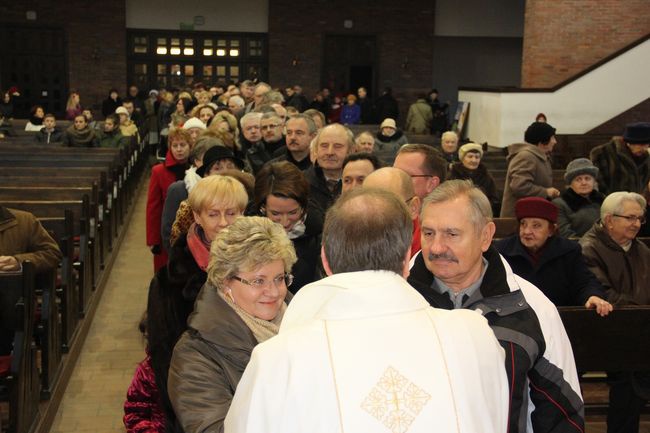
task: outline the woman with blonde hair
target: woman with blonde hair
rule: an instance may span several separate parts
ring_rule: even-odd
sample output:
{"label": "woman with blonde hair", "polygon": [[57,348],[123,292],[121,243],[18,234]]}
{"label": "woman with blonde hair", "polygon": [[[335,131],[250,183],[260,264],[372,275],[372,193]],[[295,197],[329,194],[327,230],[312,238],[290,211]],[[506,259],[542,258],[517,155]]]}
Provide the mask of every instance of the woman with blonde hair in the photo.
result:
{"label": "woman with blonde hair", "polygon": [[175,241],[170,249],[168,265],[157,272],[150,285],[147,308],[147,350],[156,385],[161,395],[161,403],[166,416],[168,425],[174,425],[175,417],[167,393],[167,377],[173,348],[181,334],[187,329],[187,320],[192,310],[197,295],[206,281],[211,245],[221,231],[237,220],[243,213],[248,201],[248,196],[243,185],[233,177],[216,175],[200,179],[191,191],[188,200],[194,221],[187,231]]}
{"label": "woman with blonde hair", "polygon": [[77,116],[81,115],[83,111],[80,104],[80,95],[76,92],[72,92],[69,96],[66,105],[66,111],[65,120],[74,120]]}
{"label": "woman with blonde hair", "polygon": [[212,119],[207,130],[213,132],[215,137],[221,139],[228,148],[230,148],[237,157],[244,159],[245,156],[242,149],[239,139],[240,132],[239,131],[237,118],[225,109],[216,113]]}
{"label": "woman with blonde hair", "polygon": [[277,334],[286,306],[285,299],[293,279],[290,271],[297,259],[292,244],[282,227],[263,217],[242,217],[218,234],[211,247],[208,280],[197,297],[194,311],[188,319],[188,329],[180,338],[174,349],[168,376],[169,396],[180,425],[186,433],[223,430],[223,423],[235,391],[255,346]]}

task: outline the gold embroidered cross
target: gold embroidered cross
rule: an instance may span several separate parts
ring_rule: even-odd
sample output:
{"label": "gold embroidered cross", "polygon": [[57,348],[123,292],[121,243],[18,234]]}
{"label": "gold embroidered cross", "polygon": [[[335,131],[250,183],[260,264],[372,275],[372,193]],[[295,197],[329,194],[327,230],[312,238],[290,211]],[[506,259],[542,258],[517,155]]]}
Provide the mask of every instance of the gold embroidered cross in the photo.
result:
{"label": "gold embroidered cross", "polygon": [[386,426],[392,433],[405,433],[426,404],[430,400],[431,396],[423,390],[411,382],[394,368],[389,366],[383,373],[378,382],[361,404],[362,408]]}

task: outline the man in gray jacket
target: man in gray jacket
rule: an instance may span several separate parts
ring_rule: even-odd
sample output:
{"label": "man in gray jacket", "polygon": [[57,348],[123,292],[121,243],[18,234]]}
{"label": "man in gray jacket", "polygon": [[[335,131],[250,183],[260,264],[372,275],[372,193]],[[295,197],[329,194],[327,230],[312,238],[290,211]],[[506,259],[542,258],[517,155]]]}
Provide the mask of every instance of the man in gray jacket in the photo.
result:
{"label": "man in gray jacket", "polygon": [[532,196],[552,199],[560,195],[560,191],[552,186],[553,174],[549,156],[557,142],[555,138],[555,128],[545,122],[533,122],[525,132],[525,143],[519,143],[509,146],[507,158],[509,162],[503,197],[500,217],[514,217],[514,205],[518,199]]}

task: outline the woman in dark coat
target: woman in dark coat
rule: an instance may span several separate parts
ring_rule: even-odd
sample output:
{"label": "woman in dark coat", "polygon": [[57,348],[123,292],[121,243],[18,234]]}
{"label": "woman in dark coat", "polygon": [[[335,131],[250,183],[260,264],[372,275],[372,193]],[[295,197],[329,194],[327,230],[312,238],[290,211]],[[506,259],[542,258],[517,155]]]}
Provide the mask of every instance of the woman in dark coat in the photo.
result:
{"label": "woman in dark coat", "polygon": [[114,114],[116,109],[122,105],[122,100],[119,96],[117,89],[114,88],[110,89],[108,97],[102,102],[102,113],[105,119],[109,114]]}
{"label": "woman in dark coat", "polygon": [[188,199],[195,221],[186,233],[180,236],[169,250],[169,263],[157,272],[150,285],[147,308],[147,349],[163,409],[165,413],[168,426],[174,426],[176,418],[169,400],[167,390],[167,377],[174,346],[181,335],[187,328],[187,320],[193,309],[197,295],[206,281],[210,246],[217,234],[243,214],[248,198],[244,186],[232,177],[215,175],[201,179],[192,190]]}
{"label": "woman in dark coat", "polygon": [[596,309],[601,316],[607,315],[613,307],[605,301],[606,294],[597,278],[588,268],[578,243],[555,235],[557,218],[557,207],[549,201],[540,197],[528,197],[516,201],[515,213],[519,223],[519,230],[518,234],[496,241],[494,245],[510,265],[515,273],[535,285],[557,306],[583,306]]}
{"label": "woman in dark coat", "polygon": [[293,268],[294,282],[289,289],[295,294],[301,287],[318,279],[320,264],[320,244],[323,222],[322,212],[317,205],[309,200],[309,185],[303,173],[293,164],[287,161],[265,164],[256,177],[253,209],[256,214],[262,215],[283,226],[294,246],[298,260]]}
{"label": "woman in dark coat", "polygon": [[469,179],[478,187],[479,187],[488,198],[491,204],[494,215],[498,215],[500,206],[500,196],[497,191],[496,185],[486,166],[481,161],[483,150],[480,144],[474,143],[467,143],[460,148],[458,152],[460,161],[452,164],[448,179]]}
{"label": "woman in dark coat", "polygon": [[568,186],[560,196],[552,201],[559,207],[558,222],[559,235],[568,238],[578,238],[584,235],[600,217],[600,208],[605,196],[594,188],[599,169],[587,158],[578,158],[568,164],[564,177]]}

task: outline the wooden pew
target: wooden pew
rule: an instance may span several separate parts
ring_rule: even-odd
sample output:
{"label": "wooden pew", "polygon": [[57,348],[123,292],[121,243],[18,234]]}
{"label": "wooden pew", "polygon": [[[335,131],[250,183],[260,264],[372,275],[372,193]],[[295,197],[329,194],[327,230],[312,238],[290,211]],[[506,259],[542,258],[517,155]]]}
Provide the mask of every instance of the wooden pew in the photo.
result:
{"label": "wooden pew", "polygon": [[[88,196],[84,195],[80,200],[35,200],[31,201],[21,200],[0,200],[0,205],[30,212],[40,219],[45,218],[59,217],[65,214],[65,210],[71,210],[74,216],[74,236],[79,238],[77,259],[73,265],[75,270],[78,274],[78,283],[76,292],[77,315],[83,316],[92,291],[92,261],[89,237],[90,227],[90,209]],[[72,338],[72,334],[64,335],[64,341],[69,342]],[[74,329],[67,330],[74,333]]]}
{"label": "wooden pew", "polygon": [[0,384],[7,389],[7,395],[2,396],[2,400],[9,402],[9,432],[28,433],[38,417],[38,406],[40,387],[36,366],[36,352],[33,346],[34,306],[34,293],[35,277],[33,264],[25,261],[22,265],[22,271],[10,273],[0,273],[0,328],[11,330],[14,334],[13,351],[10,370],[7,375],[0,378]]}
{"label": "wooden pew", "polygon": [[[572,345],[577,370],[583,372],[599,372],[614,371],[619,372],[650,371],[650,306],[617,306],[607,317],[601,317],[593,311],[580,307],[559,307],[558,310]],[[603,413],[607,408],[607,404],[585,401],[586,414]]]}
{"label": "wooden pew", "polygon": [[118,213],[112,221],[112,226],[123,221],[126,207],[132,200],[136,185],[131,174],[134,170],[139,173],[143,171],[145,159],[141,157],[141,146],[133,138],[129,145],[122,149],[102,148],[76,148],[57,146],[40,146],[22,142],[15,139],[8,144],[4,142],[0,144],[0,160],[15,161],[14,167],[23,167],[27,166],[36,167],[55,167],[64,173],[77,166],[94,167],[101,168],[107,171],[109,183],[111,180],[115,186],[108,189],[109,204],[113,202],[113,211]]}
{"label": "wooden pew", "polygon": [[[11,201],[35,201],[46,200],[51,201],[88,200],[88,207],[86,215],[78,215],[79,221],[87,221],[87,239],[90,252],[90,279],[91,287],[95,288],[99,272],[100,264],[102,260],[102,252],[100,248],[100,244],[96,239],[101,238],[102,234],[98,232],[97,223],[99,212],[99,205],[100,201],[97,182],[87,186],[70,186],[66,187],[40,186],[24,186],[4,185],[0,186],[0,200]],[[81,228],[78,233],[81,235]],[[59,216],[63,216],[62,212]]]}

